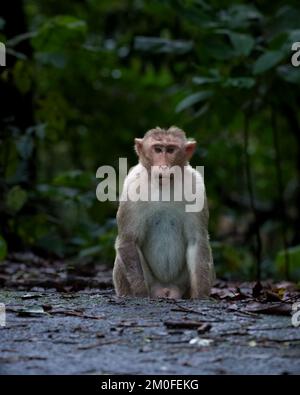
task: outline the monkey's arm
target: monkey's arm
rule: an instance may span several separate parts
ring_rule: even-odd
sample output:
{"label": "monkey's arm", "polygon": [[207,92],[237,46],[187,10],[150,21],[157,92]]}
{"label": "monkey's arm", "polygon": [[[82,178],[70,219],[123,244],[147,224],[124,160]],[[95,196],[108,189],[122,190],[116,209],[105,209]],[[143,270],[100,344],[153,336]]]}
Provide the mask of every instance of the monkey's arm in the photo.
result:
{"label": "monkey's arm", "polygon": [[136,237],[133,225],[131,219],[132,219],[130,207],[132,205],[128,202],[124,202],[120,204],[117,216],[119,235],[116,241],[116,256],[113,273],[113,279],[117,294],[121,296],[147,296],[147,289],[145,283],[144,276],[136,244]]}
{"label": "monkey's arm", "polygon": [[129,240],[123,240],[117,239],[116,246],[116,250],[117,252],[113,272],[113,279],[116,291],[119,296],[147,296],[147,291],[144,279],[143,272],[140,262],[135,243]]}
{"label": "monkey's arm", "polygon": [[195,243],[189,245],[187,249],[187,263],[190,279],[190,298],[200,298],[209,296],[211,289],[212,284],[214,280],[214,273],[212,256],[208,240],[202,240]]}
{"label": "monkey's arm", "polygon": [[208,219],[209,213],[208,215],[207,201],[205,196],[204,209],[198,214],[199,226],[199,233],[196,238],[192,238],[190,243],[188,243],[186,257],[188,270],[190,278],[190,298],[200,298],[210,296],[211,287],[215,279],[215,275],[212,254],[209,241],[209,236],[207,231]]}

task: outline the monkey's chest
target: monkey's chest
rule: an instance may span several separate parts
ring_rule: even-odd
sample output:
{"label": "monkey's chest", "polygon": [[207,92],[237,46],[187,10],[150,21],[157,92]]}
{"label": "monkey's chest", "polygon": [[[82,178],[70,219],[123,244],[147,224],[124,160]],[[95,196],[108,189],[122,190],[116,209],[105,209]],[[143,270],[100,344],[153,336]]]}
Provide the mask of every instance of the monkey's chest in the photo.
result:
{"label": "monkey's chest", "polygon": [[158,205],[150,212],[145,214],[143,226],[141,227],[144,231],[140,233],[138,242],[142,251],[143,255],[153,274],[158,280],[164,283],[176,282],[177,279],[182,278],[182,274],[186,269],[186,249],[187,245],[184,233],[184,219],[181,211],[177,208],[165,206],[161,207]]}

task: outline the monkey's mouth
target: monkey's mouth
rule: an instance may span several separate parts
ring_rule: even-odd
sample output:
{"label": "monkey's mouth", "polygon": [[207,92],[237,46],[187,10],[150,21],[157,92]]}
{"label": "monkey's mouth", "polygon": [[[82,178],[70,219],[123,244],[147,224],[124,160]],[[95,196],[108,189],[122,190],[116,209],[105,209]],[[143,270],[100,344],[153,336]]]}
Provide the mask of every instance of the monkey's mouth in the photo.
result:
{"label": "monkey's mouth", "polygon": [[161,185],[167,182],[167,184],[172,184],[174,181],[174,174],[172,173],[167,172],[162,174],[163,173],[158,174],[159,185]]}
{"label": "monkey's mouth", "polygon": [[157,167],[153,167],[151,171],[151,176],[155,179],[159,181],[159,185],[160,184],[167,182],[167,183],[171,181],[171,183],[174,178],[174,172],[173,172],[171,167],[167,166],[155,166]]}
{"label": "monkey's mouth", "polygon": [[170,180],[174,179],[174,174],[169,172],[164,172],[166,173],[159,173],[158,178],[159,176],[159,180],[168,179],[172,179]]}

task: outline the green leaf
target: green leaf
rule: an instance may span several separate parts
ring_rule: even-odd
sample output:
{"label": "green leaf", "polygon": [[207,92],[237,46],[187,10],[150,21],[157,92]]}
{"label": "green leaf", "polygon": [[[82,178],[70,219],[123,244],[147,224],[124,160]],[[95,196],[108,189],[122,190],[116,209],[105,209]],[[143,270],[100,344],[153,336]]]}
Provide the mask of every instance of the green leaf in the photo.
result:
{"label": "green leaf", "polygon": [[220,18],[223,23],[224,24],[231,28],[245,28],[255,20],[262,20],[263,16],[257,9],[255,6],[243,4],[236,4],[231,6],[224,12],[220,13]]}
{"label": "green leaf", "polygon": [[272,50],[284,52],[287,56],[292,54],[292,47],[293,43],[298,42],[300,42],[300,29],[296,29],[294,30],[281,32],[273,37],[269,43],[269,49]]}
{"label": "green leaf", "polygon": [[46,123],[40,123],[26,129],[26,134],[29,135],[34,135],[39,139],[43,141],[46,135]]}
{"label": "green leaf", "polygon": [[79,189],[75,188],[60,186],[44,184],[39,184],[36,188],[38,193],[47,198],[57,200],[68,202],[72,201],[73,202],[77,201],[82,197],[82,193]]}
{"label": "green leaf", "polygon": [[220,40],[222,39],[210,38],[212,39],[209,39],[206,45],[208,46],[205,49],[210,56],[220,61],[230,60],[234,57],[235,53],[232,47],[229,43],[226,43],[224,39]]}
{"label": "green leaf", "polygon": [[282,31],[286,31],[299,28],[300,12],[299,8],[287,5],[284,5],[278,9],[275,15],[272,19],[272,25],[274,26],[273,29],[275,28],[277,32]]}
{"label": "green leaf", "polygon": [[218,77],[210,77],[200,76],[198,77],[194,77],[192,81],[193,81],[194,84],[198,85],[202,85],[206,84],[215,83],[220,81],[220,78]]}
{"label": "green leaf", "polygon": [[300,69],[292,66],[293,65],[282,65],[277,68],[277,74],[284,80],[290,83],[300,85]]}
{"label": "green leaf", "polygon": [[203,91],[192,94],[184,99],[178,104],[176,108],[176,112],[180,112],[186,109],[191,107],[195,104],[199,102],[204,101],[210,97],[212,96],[213,92],[209,90],[207,91]]}
{"label": "green leaf", "polygon": [[243,56],[248,56],[251,52],[254,46],[255,42],[255,40],[250,35],[246,34],[231,32],[229,32],[229,37],[236,53],[237,54]]}
{"label": "green leaf", "polygon": [[7,193],[6,200],[6,206],[8,210],[14,213],[16,213],[21,210],[22,206],[23,207],[27,200],[27,192],[20,187],[20,186],[16,185]]}
{"label": "green leaf", "polygon": [[190,51],[193,47],[193,41],[176,40],[172,40],[156,37],[146,37],[140,36],[135,38],[134,45],[134,49],[142,51],[147,51],[155,53],[169,53],[181,55],[186,53]]}
{"label": "green leaf", "polygon": [[47,20],[40,28],[37,35],[31,40],[38,52],[53,53],[63,52],[70,48],[75,46],[77,47],[83,43],[87,29],[87,25],[85,21],[69,15],[59,15]]}
{"label": "green leaf", "polygon": [[253,73],[256,75],[264,72],[272,68],[280,62],[285,57],[285,53],[281,51],[267,51],[256,60],[253,67]]}
{"label": "green leaf", "polygon": [[5,21],[1,16],[0,19],[0,29],[3,29],[5,25],[6,22]]}
{"label": "green leaf", "polygon": [[50,65],[55,67],[59,69],[63,69],[65,67],[66,63],[66,55],[62,53],[58,52],[36,52],[34,55],[36,60],[41,64],[44,65]]}
{"label": "green leaf", "polygon": [[89,256],[98,255],[101,251],[102,249],[100,245],[96,245],[96,246],[89,247],[80,251],[79,256],[81,258]]}
{"label": "green leaf", "polygon": [[0,234],[0,261],[4,260],[7,254],[7,245],[5,240]]}
{"label": "green leaf", "polygon": [[18,60],[14,66],[13,70],[13,74],[14,82],[18,89],[24,94],[25,94],[30,91],[32,87],[33,79],[34,78],[32,65],[30,63],[27,59],[23,60]]}
{"label": "green leaf", "polygon": [[63,26],[71,30],[73,30],[85,32],[87,27],[86,24],[86,22],[75,17],[67,15],[60,15],[62,16],[57,16],[55,19],[56,25],[61,26]]}
{"label": "green leaf", "polygon": [[56,186],[62,186],[74,188],[83,188],[90,189],[93,184],[94,180],[94,179],[89,172],[83,172],[85,171],[74,169],[76,170],[71,170],[67,172],[62,173],[58,175],[54,178],[53,183]]}
{"label": "green leaf", "polygon": [[235,78],[229,78],[224,81],[222,85],[224,87],[230,87],[234,88],[243,89],[243,88],[248,89],[252,88],[255,84],[255,79],[250,77],[239,77]]}
{"label": "green leaf", "polygon": [[28,135],[22,135],[16,142],[16,147],[18,152],[22,158],[26,160],[29,159],[32,154],[34,146],[34,141],[32,137]]}
{"label": "green leaf", "polygon": [[289,34],[288,39],[290,45],[291,45],[295,42],[300,42],[300,29],[294,29],[296,30],[292,30]]}

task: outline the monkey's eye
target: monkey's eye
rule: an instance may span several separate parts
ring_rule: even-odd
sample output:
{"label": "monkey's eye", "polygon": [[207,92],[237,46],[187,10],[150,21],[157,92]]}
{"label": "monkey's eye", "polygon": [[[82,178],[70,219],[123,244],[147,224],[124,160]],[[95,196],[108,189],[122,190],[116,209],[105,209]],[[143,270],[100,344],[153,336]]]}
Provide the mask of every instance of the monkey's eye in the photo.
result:
{"label": "monkey's eye", "polygon": [[155,146],[154,149],[155,153],[161,153],[162,151],[161,147]]}
{"label": "monkey's eye", "polygon": [[174,147],[168,147],[166,151],[169,155],[170,154],[174,153],[175,149]]}

